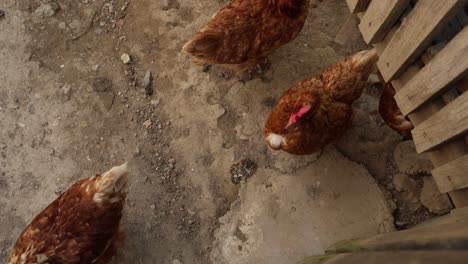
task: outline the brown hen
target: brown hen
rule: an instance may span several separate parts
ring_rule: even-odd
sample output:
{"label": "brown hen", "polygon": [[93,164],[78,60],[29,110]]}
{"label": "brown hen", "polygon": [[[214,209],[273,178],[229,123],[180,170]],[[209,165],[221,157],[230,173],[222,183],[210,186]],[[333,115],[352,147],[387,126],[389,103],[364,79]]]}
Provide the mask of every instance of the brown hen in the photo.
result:
{"label": "brown hen", "polygon": [[308,14],[310,0],[234,0],[223,7],[213,16],[212,20],[190,39],[187,44],[181,50],[191,55],[194,63],[202,66],[214,64],[221,64],[236,71],[241,71],[252,67],[264,61],[273,51],[294,39],[302,29]]}
{"label": "brown hen", "polygon": [[380,75],[379,77],[383,85],[379,106],[379,111],[382,118],[387,125],[394,130],[404,137],[411,137],[411,131],[414,127],[410,120],[402,114],[400,109],[394,97],[396,93],[394,88],[391,83],[385,83]]}
{"label": "brown hen", "polygon": [[298,155],[304,155],[313,153],[340,138],[351,124],[352,118],[352,103],[359,98],[367,83],[368,78],[377,59],[377,53],[373,50],[360,52],[348,57],[344,60],[329,67],[319,76],[314,76],[299,83],[285,92],[270,114],[265,126],[265,135],[268,145],[275,150],[281,150]]}
{"label": "brown hen", "polygon": [[106,263],[110,261],[115,249],[115,244],[122,236],[119,227],[126,195],[127,177],[128,173],[126,164],[116,167],[101,175],[97,175],[77,182],[39,214],[32,221],[21,234],[14,247],[9,259],[9,264],[19,264],[48,263],[52,264],[67,263]]}

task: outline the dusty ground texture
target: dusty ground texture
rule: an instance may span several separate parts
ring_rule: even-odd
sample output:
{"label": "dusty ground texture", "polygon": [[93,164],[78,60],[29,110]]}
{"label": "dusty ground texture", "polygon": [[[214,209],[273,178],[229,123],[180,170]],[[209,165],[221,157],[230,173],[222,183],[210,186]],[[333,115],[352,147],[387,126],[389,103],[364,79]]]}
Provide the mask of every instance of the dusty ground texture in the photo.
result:
{"label": "dusty ground texture", "polygon": [[[189,37],[224,3],[216,0],[178,1],[131,0],[27,1],[3,0],[0,5],[4,13],[0,20],[0,262],[4,263],[15,240],[30,219],[79,178],[106,170],[128,159],[132,170],[131,185],[124,218],[127,235],[126,243],[115,259],[116,263],[291,263],[309,254],[321,253],[328,245],[340,239],[368,236],[394,230],[392,212],[397,218],[397,228],[405,228],[435,215],[447,212],[451,205],[447,198],[436,195],[423,160],[415,161],[422,167],[415,168],[404,164],[407,155],[414,157],[414,150],[395,151],[400,138],[383,125],[377,112],[376,88],[370,88],[357,103],[354,126],[338,145],[328,147],[321,153],[307,157],[295,157],[269,151],[262,138],[263,123],[278,97],[286,88],[355,51],[365,48],[343,0],[317,2],[299,38],[275,53],[264,67],[240,76],[215,66],[205,73],[178,51]],[[144,87],[147,70],[152,71],[152,90]],[[124,52],[131,58],[127,65],[122,62]],[[394,163],[398,156],[401,164]]]}

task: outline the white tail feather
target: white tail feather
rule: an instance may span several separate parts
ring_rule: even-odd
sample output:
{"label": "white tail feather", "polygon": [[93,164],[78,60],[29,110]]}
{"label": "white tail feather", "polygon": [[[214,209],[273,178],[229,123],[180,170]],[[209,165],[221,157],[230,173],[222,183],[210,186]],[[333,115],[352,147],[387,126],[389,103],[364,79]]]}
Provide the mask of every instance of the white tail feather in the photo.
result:
{"label": "white tail feather", "polygon": [[105,194],[120,193],[125,192],[128,179],[128,167],[127,163],[123,164],[124,165],[114,167],[110,170],[102,174],[101,178],[95,182],[97,191]]}

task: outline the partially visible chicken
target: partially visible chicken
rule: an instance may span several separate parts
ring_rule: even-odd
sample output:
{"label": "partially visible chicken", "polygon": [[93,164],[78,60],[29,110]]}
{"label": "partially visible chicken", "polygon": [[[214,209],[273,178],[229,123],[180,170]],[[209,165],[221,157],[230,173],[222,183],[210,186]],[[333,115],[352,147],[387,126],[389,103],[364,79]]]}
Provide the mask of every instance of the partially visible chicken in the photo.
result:
{"label": "partially visible chicken", "polygon": [[116,167],[101,175],[97,175],[77,182],[32,220],[16,242],[9,259],[9,264],[19,264],[48,263],[52,264],[67,263],[106,263],[111,260],[115,250],[115,244],[122,236],[119,227],[126,195],[127,177],[128,173],[126,164]]}
{"label": "partially visible chicken", "polygon": [[211,21],[192,37],[181,50],[191,55],[194,63],[202,66],[214,64],[221,64],[236,71],[241,71],[252,67],[264,61],[273,51],[294,39],[301,30],[308,15],[310,0],[234,0],[220,9],[213,17]]}
{"label": "partially visible chicken", "polygon": [[284,93],[270,114],[265,126],[265,135],[268,145],[275,150],[281,150],[298,155],[304,155],[313,153],[340,138],[351,124],[352,118],[352,103],[359,98],[367,83],[368,78],[377,59],[377,53],[373,50],[367,50],[355,54],[327,68],[321,76],[314,76],[299,83]]}
{"label": "partially visible chicken", "polygon": [[410,131],[414,128],[413,124],[402,114],[400,110],[394,97],[396,93],[394,88],[391,83],[385,83],[380,75],[379,77],[383,85],[382,93],[380,98],[379,111],[382,118],[387,125],[404,137],[410,137],[411,135]]}

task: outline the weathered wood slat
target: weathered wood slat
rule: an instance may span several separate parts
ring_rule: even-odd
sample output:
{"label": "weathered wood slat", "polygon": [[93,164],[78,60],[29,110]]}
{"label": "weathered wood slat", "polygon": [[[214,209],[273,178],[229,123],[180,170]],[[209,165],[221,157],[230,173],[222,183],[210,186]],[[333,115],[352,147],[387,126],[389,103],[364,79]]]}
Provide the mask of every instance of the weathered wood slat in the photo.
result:
{"label": "weathered wood slat", "polygon": [[[467,153],[466,145],[468,145],[468,140],[461,138],[450,141],[435,149],[428,152],[427,153],[435,167],[439,167],[459,158]],[[415,126],[416,126],[426,120],[445,106],[446,104],[441,98],[437,98],[409,115],[409,117]],[[393,86],[397,92],[413,78],[420,70],[420,68],[413,65],[403,74],[397,79],[392,81]],[[456,208],[461,208],[468,207],[468,188],[449,192],[450,197]],[[380,57],[383,52],[399,27],[400,19],[395,26],[389,31],[382,42],[376,43],[374,45]],[[358,17],[362,18],[363,14],[359,12]],[[465,90],[462,88],[456,87],[460,90]]]}
{"label": "weathered wood slat", "polygon": [[[373,264],[377,263],[382,264],[408,263],[441,264],[439,263],[462,264],[466,264],[466,260],[468,257],[468,252],[463,250],[456,251],[452,250],[434,251],[436,250],[417,250],[415,251],[401,251],[379,252],[362,252],[356,253],[334,254],[310,257],[309,257],[295,264]],[[381,2],[386,0],[377,0]]]}
{"label": "weathered wood slat", "polygon": [[468,187],[468,154],[433,170],[432,175],[439,189],[442,193],[451,192],[449,191],[457,190]]}
{"label": "weathered wood slat", "polygon": [[412,79],[396,94],[395,98],[403,114],[407,115],[418,108],[425,102],[434,96],[438,95],[446,87],[468,72],[468,25],[446,46]]}
{"label": "weathered wood slat", "polygon": [[[435,167],[439,167],[459,158],[467,153],[466,146],[463,138],[448,142],[440,147],[428,152],[427,153]],[[442,98],[438,98],[433,101],[425,105],[425,106],[409,115],[409,117],[415,126],[417,126],[444,107],[445,104]],[[459,208],[468,207],[468,188],[449,192],[450,197],[455,207]],[[392,81],[392,83],[396,91],[398,91],[421,70],[415,66],[411,66],[399,79]]]}
{"label": "weathered wood slat", "polygon": [[374,251],[385,251],[416,250],[466,250],[466,246],[463,242],[468,242],[468,224],[467,220],[462,218],[461,222],[454,222],[443,224],[428,224],[422,227],[417,226],[414,228],[396,232],[385,233],[366,238],[340,241],[330,246],[325,252],[334,254],[339,253],[365,252]]}
{"label": "weathered wood slat", "polygon": [[381,41],[385,36],[392,26],[398,19],[410,1],[411,0],[387,0],[383,1],[372,1],[369,6],[365,14],[362,18],[361,22],[359,26],[361,32],[366,43],[371,44]]}
{"label": "weathered wood slat", "polygon": [[370,0],[346,0],[347,3],[349,8],[352,13],[356,13],[364,11],[369,3]]}
{"label": "weathered wood slat", "polygon": [[402,23],[397,31],[394,35],[381,55],[378,64],[379,69],[383,76],[385,81],[389,81],[404,71],[405,67],[414,60],[440,31],[455,14],[456,16],[457,8],[461,6],[465,0],[446,0],[442,1],[424,0],[419,0],[414,8]]}
{"label": "weathered wood slat", "polygon": [[419,125],[412,131],[414,141],[415,141],[417,151],[420,153],[427,151],[460,135],[468,130],[468,93],[465,93],[456,99]]}

